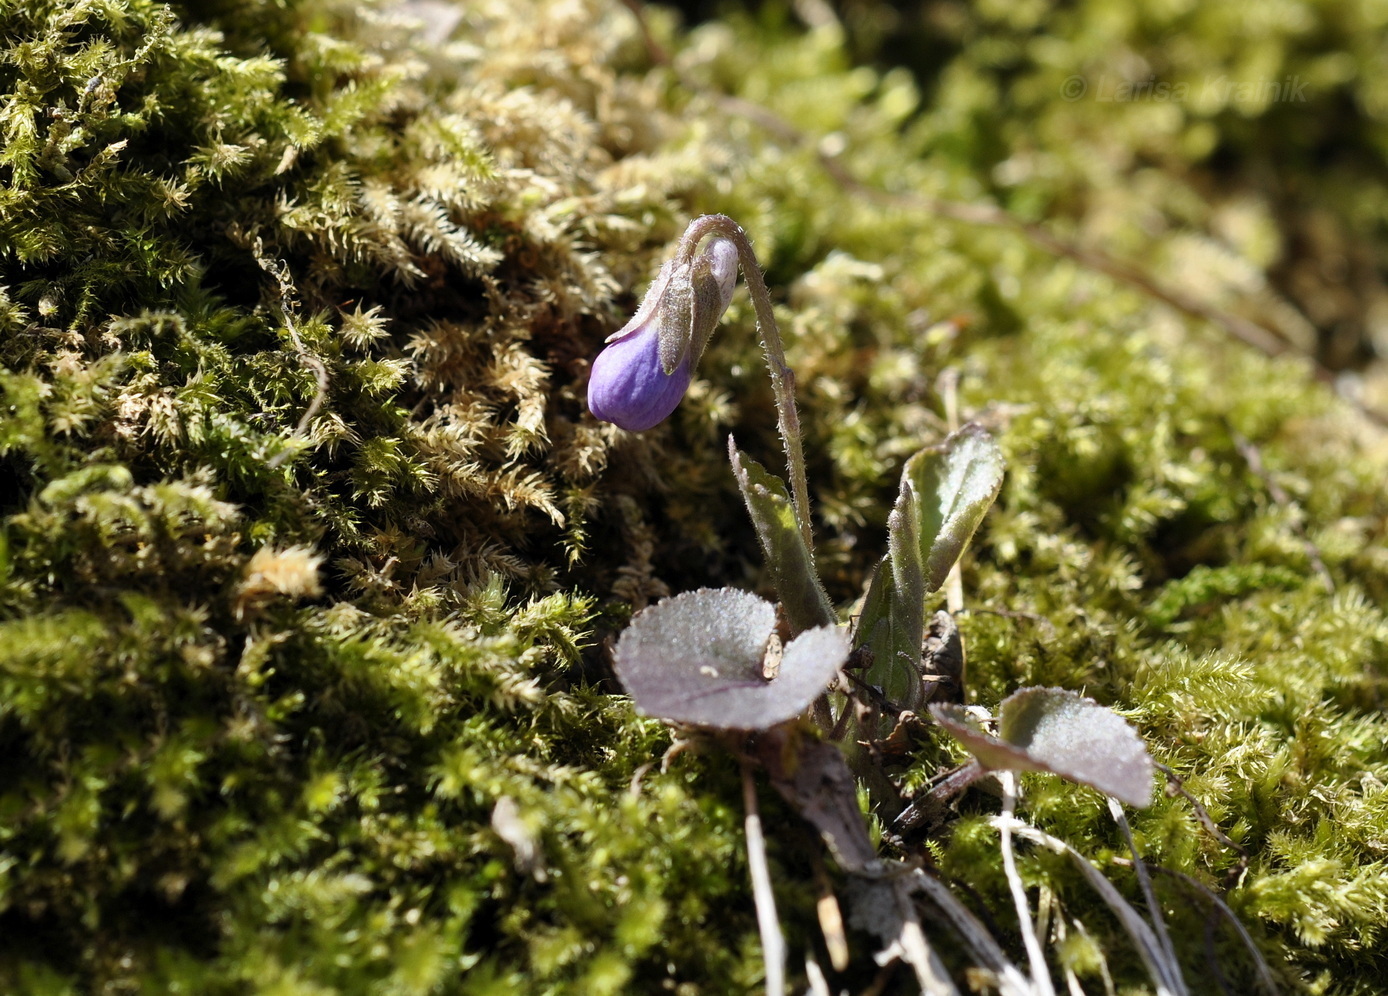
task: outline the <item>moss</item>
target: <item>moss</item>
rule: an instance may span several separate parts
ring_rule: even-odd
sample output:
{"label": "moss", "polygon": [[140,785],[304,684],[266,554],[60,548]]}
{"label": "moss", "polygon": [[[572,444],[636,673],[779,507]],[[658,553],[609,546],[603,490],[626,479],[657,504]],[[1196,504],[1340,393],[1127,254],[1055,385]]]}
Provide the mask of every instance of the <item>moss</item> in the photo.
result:
{"label": "moss", "polygon": [[[8,992],[743,992],[761,971],[730,761],[715,755],[658,763],[670,737],[609,692],[601,644],[631,610],[671,589],[729,580],[764,585],[722,444],[729,430],[759,460],[776,456],[770,393],[741,295],[676,417],[640,438],[595,423],[582,408],[587,366],[689,214],[724,210],[746,225],[770,270],[800,388],[825,581],[846,612],[878,556],[901,463],[947,430],[952,369],[961,411],[991,426],[1009,457],[1009,477],[965,570],[971,697],[987,706],[1028,682],[1079,688],[1123,709],[1249,859],[1218,842],[1178,795],[1133,821],[1150,858],[1224,896],[1292,991],[1370,994],[1382,988],[1387,764],[1381,702],[1388,645],[1384,436],[1312,380],[1307,362],[1266,359],[1093,270],[1045,254],[1016,232],[882,201],[825,171],[816,147],[869,185],[928,198],[999,201],[1146,259],[1162,280],[1209,269],[1197,291],[1229,303],[1239,274],[1274,279],[1277,255],[1233,222],[1268,216],[1242,166],[1215,195],[1194,175],[1214,160],[1189,145],[1210,130],[1233,151],[1291,132],[1291,106],[1203,113],[1057,101],[1048,74],[1015,71],[1042,28],[962,10],[925,97],[909,73],[853,64],[864,35],[731,15],[681,34],[660,14],[654,27],[684,76],[653,62],[632,18],[617,4],[470,4],[448,38],[433,38],[386,8],[335,3],[186,5],[32,0],[0,19],[0,391],[0,751],[20,761],[0,767],[0,978]],[[1026,852],[1023,873],[1050,895],[1063,958],[1090,984],[1140,991],[1146,976],[1115,923],[1062,861]],[[975,794],[929,853],[1015,942],[984,793]],[[1079,847],[1135,896],[1117,833],[1093,791],[1028,779],[1025,816]],[[773,856],[794,951],[813,941],[813,869],[790,814],[771,807]],[[1367,8],[1349,4],[1304,14],[1290,66],[1350,53]],[[1209,979],[1205,905],[1169,875],[1157,880],[1191,979]],[[1082,8],[1044,27],[1080,54],[1103,50],[1103,11]],[[800,145],[733,112],[711,90],[754,100],[813,138]],[[1250,963],[1226,927],[1211,929],[1218,970],[1246,989]],[[1151,161],[1152,119],[1176,129],[1190,162]],[[1166,29],[1211,47],[1220,19],[1204,14]],[[940,738],[905,776],[921,783],[953,749]],[[861,957],[842,982],[865,987],[873,969]],[[1218,67],[1233,55],[1195,52],[1185,64]]]}
{"label": "moss", "polygon": [[[612,435],[583,417],[574,382],[615,315],[611,256],[625,279],[644,262],[650,212],[667,213],[661,188],[601,176],[601,167],[646,138],[619,122],[650,97],[607,70],[572,72],[598,46],[613,61],[631,40],[583,17],[530,41],[499,5],[473,27],[547,49],[562,87],[535,80],[520,47],[431,49],[383,11],[253,4],[179,11],[162,5],[30,3],[5,14],[4,285],[3,556],[0,560],[0,740],[15,763],[0,778],[3,818],[0,976],[7,991],[427,991],[517,977],[556,991],[593,992],[669,978],[714,992],[750,972],[749,917],[712,912],[741,891],[734,817],[678,774],[632,778],[666,738],[621,702],[568,679],[592,641],[595,602],[631,550],[618,539],[577,569]],[[544,862],[524,872],[490,819],[504,798],[536,836]],[[628,516],[598,536],[641,528],[630,498]],[[571,569],[587,583],[545,597]]]}

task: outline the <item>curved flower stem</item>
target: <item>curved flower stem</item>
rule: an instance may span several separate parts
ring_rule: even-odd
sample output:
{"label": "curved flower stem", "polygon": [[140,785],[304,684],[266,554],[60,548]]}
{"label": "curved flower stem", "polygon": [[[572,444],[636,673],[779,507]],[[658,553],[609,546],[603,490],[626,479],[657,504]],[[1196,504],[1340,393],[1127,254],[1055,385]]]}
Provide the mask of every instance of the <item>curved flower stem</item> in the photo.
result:
{"label": "curved flower stem", "polygon": [[799,422],[794,397],[794,374],[787,364],[768,289],[759,263],[744,230],[728,216],[715,214],[698,217],[689,225],[677,249],[677,257],[686,261],[694,256],[699,243],[708,236],[715,235],[727,238],[737,248],[741,268],[753,303],[758,327],[771,376],[778,412],[778,427],[785,451],[795,512],[807,549],[813,551],[807,480]]}

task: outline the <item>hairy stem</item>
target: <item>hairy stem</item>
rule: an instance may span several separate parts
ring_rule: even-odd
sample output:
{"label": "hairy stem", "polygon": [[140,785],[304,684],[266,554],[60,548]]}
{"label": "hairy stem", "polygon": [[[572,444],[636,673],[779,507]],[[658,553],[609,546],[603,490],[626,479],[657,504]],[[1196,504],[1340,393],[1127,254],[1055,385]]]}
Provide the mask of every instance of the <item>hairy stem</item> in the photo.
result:
{"label": "hairy stem", "polygon": [[808,551],[813,552],[807,480],[799,420],[794,398],[794,376],[787,364],[769,292],[757,258],[743,229],[726,215],[706,215],[694,220],[687,229],[676,253],[683,261],[692,258],[700,242],[708,236],[721,236],[732,242],[738,251],[741,269],[752,300],[762,344],[770,371],[778,412],[778,427],[784,446],[790,478],[792,498],[799,526]]}

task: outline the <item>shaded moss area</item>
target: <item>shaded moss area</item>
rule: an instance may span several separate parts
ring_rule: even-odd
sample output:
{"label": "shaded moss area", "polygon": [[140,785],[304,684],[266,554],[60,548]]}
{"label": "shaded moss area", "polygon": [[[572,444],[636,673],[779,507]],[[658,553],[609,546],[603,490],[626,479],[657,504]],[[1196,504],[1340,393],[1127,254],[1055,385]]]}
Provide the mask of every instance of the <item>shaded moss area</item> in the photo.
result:
{"label": "shaded moss area", "polygon": [[[864,8],[843,8],[849,28],[731,15],[683,33],[652,12],[663,65],[620,4],[467,4],[460,16],[335,3],[166,5],[125,2],[12,4],[0,19],[0,516],[0,988],[13,992],[753,992],[761,974],[732,761],[717,754],[660,761],[670,736],[610,693],[602,641],[637,607],[673,589],[728,582],[764,587],[725,453],[725,433],[771,464],[779,449],[769,387],[743,292],[671,422],[637,438],[593,421],[583,406],[587,365],[692,213],[724,211],[748,228],[780,302],[806,430],[822,572],[846,614],[880,553],[901,463],[948,430],[951,409],[989,425],[1009,457],[1008,479],[964,570],[970,699],[989,706],[1026,683],[1080,689],[1124,710],[1249,861],[1205,831],[1185,798],[1164,798],[1133,822],[1150,860],[1223,895],[1291,991],[1374,994],[1384,988],[1388,751],[1382,700],[1388,655],[1388,446],[1382,432],[1313,383],[1308,362],[1266,359],[1124,284],[1042,251],[1017,232],[928,211],[929,200],[999,203],[1148,263],[1155,275],[1270,323],[1256,289],[1280,281],[1282,215],[1228,169],[1229,191],[1209,192],[1189,167],[1146,157],[1155,107],[1037,99],[1041,151],[1017,152],[1027,132],[1000,99],[986,39],[1040,30],[974,14],[938,28],[951,60],[924,101],[911,74],[862,68]],[[1089,991],[1151,984],[1117,926],[1071,867],[1028,851],[1021,864],[1065,936],[1054,949]],[[1019,951],[984,792],[974,793],[926,851]],[[1250,991],[1250,960],[1185,878],[1157,875],[1195,991]],[[1088,854],[1131,896],[1138,891],[1101,798],[1038,777],[1026,783],[1025,816]],[[774,809],[773,858],[793,952],[815,942],[809,837]],[[1296,106],[1273,105],[1197,121],[1233,150],[1296,125]],[[1329,61],[1344,34],[1316,27],[1370,14],[1348,3],[1284,31]],[[919,784],[955,751],[943,735],[904,775]],[[752,102],[807,139],[726,105],[720,92]],[[1376,222],[1335,229],[1371,253]],[[1368,96],[1351,158],[1372,153]],[[860,956],[841,983],[859,990],[876,971]],[[1296,160],[1284,182],[1310,184],[1315,166]]]}

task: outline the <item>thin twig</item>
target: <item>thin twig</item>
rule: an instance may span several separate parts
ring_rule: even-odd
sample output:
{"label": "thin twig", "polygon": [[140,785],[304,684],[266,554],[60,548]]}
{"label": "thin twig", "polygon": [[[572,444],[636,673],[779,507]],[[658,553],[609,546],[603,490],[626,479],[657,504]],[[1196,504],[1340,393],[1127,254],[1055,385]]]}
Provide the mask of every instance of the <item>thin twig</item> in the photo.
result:
{"label": "thin twig", "polygon": [[966,763],[940,777],[925,791],[918,794],[893,822],[891,829],[896,835],[905,835],[937,814],[943,813],[948,800],[989,774],[974,758]]}
{"label": "thin twig", "polygon": [[864,700],[871,706],[882,711],[893,718],[898,717],[904,710],[889,699],[877,688],[869,683],[858,674],[850,671],[844,671],[840,673],[855,687],[850,691]]}
{"label": "thin twig", "polygon": [[1262,460],[1260,449],[1252,442],[1230,427],[1230,434],[1236,448],[1254,475],[1258,477],[1274,501],[1291,513],[1292,527],[1301,541],[1308,559],[1318,575],[1327,593],[1334,595],[1335,583],[1317,547],[1308,534],[1298,506],[1267,470]]}
{"label": "thin twig", "polygon": [[767,860],[752,767],[743,759],[741,766],[749,871],[751,879],[766,973],[766,991],[769,996],[784,996],[786,947],[779,925]]}
{"label": "thin twig", "polygon": [[1024,620],[1036,624],[1049,624],[1049,619],[1041,614],[1017,610],[1012,610],[993,608],[970,608],[963,610],[971,614],[984,614],[1010,620]]}
{"label": "thin twig", "polygon": [[[300,419],[290,438],[304,437],[308,426],[321,407],[326,398],[329,386],[329,378],[326,364],[307,350],[299,336],[291,318],[287,311],[282,312],[286,327],[298,353],[301,362],[314,372],[317,385],[317,390],[314,397]],[[270,459],[268,465],[272,468],[278,467],[289,457],[290,451],[286,449]]]}
{"label": "thin twig", "polygon": [[[1011,230],[1023,236],[1036,247],[1125,284],[1191,318],[1206,321],[1224,330],[1232,337],[1272,358],[1292,353],[1311,365],[1315,379],[1335,389],[1337,374],[1318,359],[1270,329],[1163,284],[1136,265],[1119,260],[1102,251],[1062,239],[1038,223],[1026,222],[993,205],[960,203],[908,193],[900,194],[883,191],[855,179],[840,165],[817,152],[822,167],[844,187],[886,206],[915,210],[967,224]],[[1388,414],[1335,390],[1336,396],[1379,426],[1388,426]]]}
{"label": "thin twig", "polygon": [[1194,814],[1211,835],[1227,847],[1235,851],[1240,855],[1240,859],[1227,876],[1229,882],[1234,885],[1240,880],[1250,861],[1250,855],[1247,849],[1227,836],[1213,819],[1200,801],[1184,787],[1183,780],[1170,767],[1156,761],[1154,765],[1166,775],[1169,790],[1181,795],[1191,804]]}
{"label": "thin twig", "polygon": [[1170,961],[1176,963],[1176,956],[1152,883],[1147,867],[1138,850],[1128,822],[1123,812],[1121,804],[1114,798],[1108,797],[1108,805],[1111,814],[1120,828],[1131,853],[1141,890],[1148,907],[1149,916],[1158,940]]}
{"label": "thin twig", "polygon": [[1210,903],[1214,912],[1224,917],[1235,929],[1254,962],[1260,986],[1268,996],[1279,996],[1279,990],[1270,968],[1254,940],[1238,917],[1220,897],[1197,879],[1183,872],[1158,865],[1151,865],[1156,872],[1173,877],[1185,887]]}
{"label": "thin twig", "polygon": [[[265,251],[263,239],[257,235],[248,246],[258,266],[276,282],[280,309],[285,325],[301,362],[314,373],[317,386],[316,393],[289,438],[304,437],[311,422],[326,398],[329,386],[329,377],[326,365],[306,348],[298,333],[289,311],[299,303],[299,297],[288,264],[282,259],[272,259]],[[289,458],[291,451],[286,449],[270,459],[267,466],[277,468]]]}

